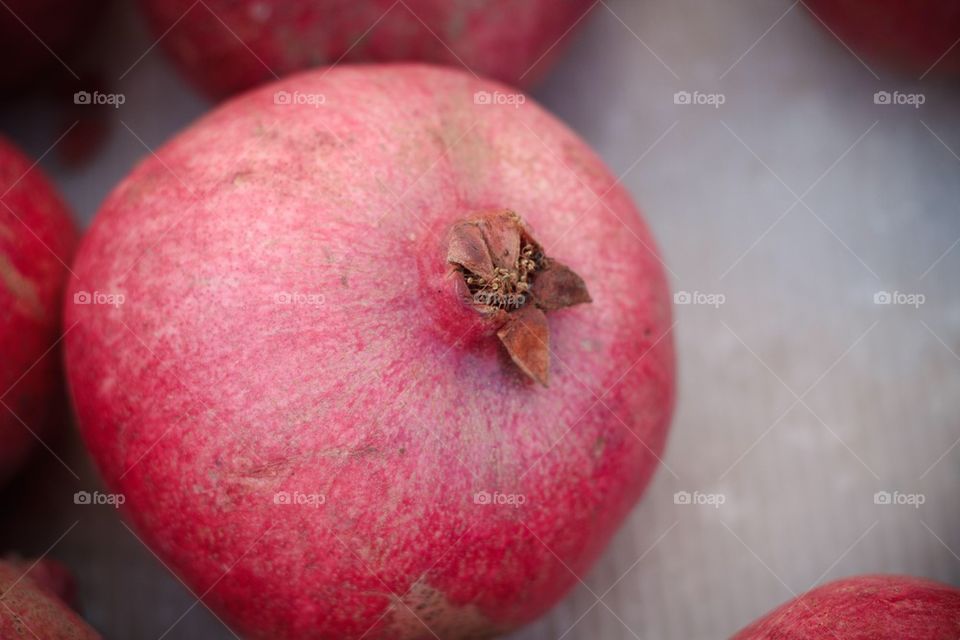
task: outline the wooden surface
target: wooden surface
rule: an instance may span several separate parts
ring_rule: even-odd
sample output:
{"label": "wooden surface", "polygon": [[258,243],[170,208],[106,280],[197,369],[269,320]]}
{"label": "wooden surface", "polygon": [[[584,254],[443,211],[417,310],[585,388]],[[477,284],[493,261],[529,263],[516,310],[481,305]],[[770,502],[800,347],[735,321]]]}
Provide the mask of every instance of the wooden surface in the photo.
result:
{"label": "wooden surface", "polygon": [[[782,0],[611,0],[599,6],[569,53],[535,95],[597,148],[642,206],[660,241],[675,291],[723,295],[723,305],[678,305],[676,332],[680,361],[680,398],[664,467],[597,567],[549,615],[513,638],[695,639],[722,638],[785,599],[827,579],[864,572],[905,572],[960,584],[960,286],[960,90],[948,84],[898,77],[880,68],[867,68],[797,6]],[[0,496],[0,546],[27,554],[51,553],[78,573],[86,615],[109,639],[220,638],[234,637],[140,543],[112,508],[73,505],[73,492],[96,488],[95,473],[73,437],[50,443],[64,464],[42,449],[33,468]],[[44,162],[84,220],[137,159],[205,110],[204,102],[183,86],[155,48],[117,85],[127,96],[100,161],[80,171],[65,171],[49,158]],[[0,112],[0,128],[37,156],[60,135],[44,104],[6,104]],[[104,35],[118,77],[152,43],[128,6],[113,14]],[[879,90],[924,93],[927,102],[919,109],[873,104]],[[724,94],[721,107],[674,104],[675,91]],[[873,304],[879,291],[924,294],[921,307]],[[877,491],[923,495],[922,506],[874,504]],[[719,506],[674,504],[674,493],[721,496]]]}

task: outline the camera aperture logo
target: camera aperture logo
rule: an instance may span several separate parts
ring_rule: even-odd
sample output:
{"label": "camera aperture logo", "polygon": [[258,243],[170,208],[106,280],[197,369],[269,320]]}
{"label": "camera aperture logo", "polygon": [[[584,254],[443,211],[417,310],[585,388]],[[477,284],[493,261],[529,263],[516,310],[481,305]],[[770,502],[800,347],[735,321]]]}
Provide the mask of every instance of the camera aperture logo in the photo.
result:
{"label": "camera aperture logo", "polygon": [[91,292],[87,291],[79,291],[74,293],[73,300],[74,304],[81,305],[104,305],[118,307],[125,303],[125,294],[95,291]]}
{"label": "camera aperture logo", "polygon": [[480,491],[474,494],[473,499],[474,504],[481,505],[509,506],[518,508],[527,502],[524,494],[510,494],[497,492]]}
{"label": "camera aperture logo", "polygon": [[314,93],[306,93],[298,91],[290,92],[283,90],[279,90],[273,93],[273,101],[275,105],[280,105],[311,106],[314,108],[318,108],[326,103],[326,99],[324,94]]}
{"label": "camera aperture logo", "polygon": [[509,106],[519,109],[526,101],[526,95],[519,92],[513,93],[497,91],[490,92],[490,91],[481,90],[474,93],[473,102],[477,105],[486,105]]}
{"label": "camera aperture logo", "polygon": [[97,91],[90,92],[82,90],[74,93],[73,100],[75,105],[93,105],[100,106],[102,105],[111,106],[117,109],[125,103],[126,99],[125,95],[121,93],[104,93]]}
{"label": "camera aperture logo", "polygon": [[90,492],[86,491],[79,491],[74,494],[74,503],[78,505],[107,505],[119,509],[126,501],[125,495],[119,494],[103,493],[99,491]]}
{"label": "camera aperture logo", "polygon": [[891,292],[887,291],[879,291],[874,294],[873,299],[874,305],[892,305],[911,306],[917,309],[925,303],[925,295],[920,293],[908,293],[896,291]]}
{"label": "camera aperture logo", "polygon": [[889,492],[887,491],[879,491],[874,494],[874,504],[879,505],[885,505],[912,506],[917,509],[926,502],[925,494],[919,493],[902,493],[898,491]]}
{"label": "camera aperture logo", "polygon": [[899,91],[887,92],[889,91],[877,91],[874,95],[873,100],[875,105],[886,105],[911,106],[917,109],[926,102],[925,94],[919,93],[903,93]]}
{"label": "camera aperture logo", "polygon": [[316,493],[305,493],[298,491],[289,492],[287,491],[279,491],[273,497],[273,502],[275,505],[296,506],[304,506],[318,508],[326,502],[325,495]]}
{"label": "camera aperture logo", "polygon": [[724,93],[705,93],[698,91],[688,92],[690,91],[677,91],[672,98],[675,105],[694,105],[711,106],[717,109],[727,101]]}
{"label": "camera aperture logo", "polygon": [[674,493],[674,504],[679,505],[688,505],[711,506],[717,509],[726,502],[726,495],[719,493],[703,493],[699,491],[690,492],[686,491],[679,491]]}
{"label": "camera aperture logo", "polygon": [[691,292],[685,291],[678,291],[674,293],[674,304],[679,305],[700,305],[711,306],[716,309],[725,303],[726,299],[724,294],[720,293],[710,293],[695,291]]}

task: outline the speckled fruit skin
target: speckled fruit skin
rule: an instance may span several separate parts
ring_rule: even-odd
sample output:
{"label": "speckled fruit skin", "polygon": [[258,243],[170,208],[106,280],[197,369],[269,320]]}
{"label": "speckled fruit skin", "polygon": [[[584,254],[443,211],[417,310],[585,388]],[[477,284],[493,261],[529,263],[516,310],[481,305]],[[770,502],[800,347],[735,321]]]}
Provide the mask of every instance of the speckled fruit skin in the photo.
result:
{"label": "speckled fruit skin", "polygon": [[63,587],[63,580],[72,580],[61,566],[45,559],[35,564],[31,561],[20,561],[16,562],[0,561],[0,591],[3,595],[3,604],[0,608],[0,638],[13,640],[23,638],[39,638],[43,640],[99,640],[100,636],[91,628],[62,600],[58,590]]}
{"label": "speckled fruit skin", "polygon": [[16,569],[21,573],[27,573],[34,583],[52,593],[71,608],[77,609],[77,588],[73,576],[68,568],[56,561],[46,557],[38,561],[33,559],[26,559],[13,556],[0,561]]}
{"label": "speckled fruit skin", "polygon": [[67,271],[76,241],[76,233],[66,206],[37,167],[9,143],[0,138],[0,484],[12,474],[37,442],[35,437],[46,438],[58,416],[55,407],[63,402],[59,351],[56,347],[61,329],[61,302]]}
{"label": "speckled fruit skin", "polygon": [[953,0],[805,0],[805,5],[839,38],[870,64],[879,63],[911,75],[919,76],[929,71],[931,75],[946,76],[960,76],[960,45],[954,46],[960,36],[960,2]]}
{"label": "speckled fruit skin", "polygon": [[563,48],[562,41],[593,5],[595,0],[411,0],[399,3],[394,0],[209,0],[192,8],[194,0],[140,0],[156,35],[165,34],[161,43],[192,82],[212,96],[223,97],[306,68],[343,61],[364,62],[419,61],[465,66],[476,73],[519,86],[528,86],[543,74]]}
{"label": "speckled fruit skin", "polygon": [[956,640],[960,635],[960,590],[951,586],[920,578],[888,575],[871,575],[841,579],[814,589],[776,609],[737,634],[732,640],[821,640],[825,638],[840,640]]}
{"label": "speckled fruit skin", "polygon": [[[418,617],[444,639],[480,637],[519,626],[548,610],[589,568],[648,484],[664,446],[674,395],[674,359],[668,291],[652,238],[626,192],[583,141],[529,99],[519,106],[474,103],[474,93],[509,90],[455,69],[416,65],[346,66],[300,74],[234,100],[210,113],[137,167],[106,200],[79,251],[71,290],[95,289],[127,296],[119,307],[67,305],[66,319],[78,326],[66,337],[68,374],[83,434],[108,484],[126,495],[130,516],[151,546],[219,613],[249,639],[433,638]],[[446,260],[446,238],[453,224],[480,211],[509,207],[521,214],[547,251],[583,276],[594,302],[549,313],[552,368],[549,388],[540,387],[511,364],[490,326],[458,297]],[[322,107],[274,103],[276,91],[325,96]]]}

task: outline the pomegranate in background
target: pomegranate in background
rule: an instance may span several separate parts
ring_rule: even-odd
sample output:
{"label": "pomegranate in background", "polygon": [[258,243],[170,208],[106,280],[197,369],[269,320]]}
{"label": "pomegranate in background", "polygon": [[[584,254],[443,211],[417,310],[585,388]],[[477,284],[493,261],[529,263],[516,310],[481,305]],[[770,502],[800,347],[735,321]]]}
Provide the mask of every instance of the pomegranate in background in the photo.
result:
{"label": "pomegranate in background", "polygon": [[960,3],[954,0],[805,0],[804,4],[846,45],[869,64],[880,63],[914,75],[924,75],[928,72],[936,75],[955,76],[960,74]]}
{"label": "pomegranate in background", "polygon": [[821,640],[826,637],[841,640],[956,640],[960,635],[960,589],[924,579],[903,576],[873,575],[841,579],[816,588],[776,609],[737,634],[732,640]]}
{"label": "pomegranate in background", "polygon": [[63,402],[59,348],[62,292],[77,235],[67,208],[41,170],[6,141],[0,139],[0,355],[0,482],[12,474],[39,439],[47,437],[54,422],[62,416],[58,408]]}
{"label": "pomegranate in background", "polygon": [[17,556],[9,556],[2,561],[20,573],[27,573],[29,578],[37,585],[51,592],[72,609],[77,609],[77,588],[73,577],[69,570],[62,564],[49,558],[44,558],[40,561],[21,558]]}
{"label": "pomegranate in background", "polygon": [[223,97],[301,69],[345,61],[422,61],[464,66],[478,74],[520,86],[528,86],[544,73],[563,48],[563,40],[581,20],[596,0],[404,0],[209,0],[198,5],[192,0],[141,0],[150,24],[176,63],[195,85],[214,97]]}
{"label": "pomegranate in background", "polygon": [[[124,494],[131,519],[154,550],[245,638],[279,640],[433,638],[473,638],[513,629],[544,613],[588,570],[648,485],[664,446],[674,397],[674,358],[668,289],[653,240],[626,190],[576,135],[521,93],[452,68],[411,65],[342,66],[297,75],[223,104],[145,160],[107,197],[78,253],[66,307],[68,376],[83,435],[109,486]],[[76,305],[72,296],[87,289],[114,296],[122,305]],[[313,97],[317,100],[277,101],[277,95]]]}
{"label": "pomegranate in background", "polygon": [[45,559],[38,561],[0,561],[0,592],[2,599],[0,610],[0,638],[38,638],[44,640],[99,640],[100,636],[79,617],[62,598],[60,589],[72,588],[72,578],[63,566]]}

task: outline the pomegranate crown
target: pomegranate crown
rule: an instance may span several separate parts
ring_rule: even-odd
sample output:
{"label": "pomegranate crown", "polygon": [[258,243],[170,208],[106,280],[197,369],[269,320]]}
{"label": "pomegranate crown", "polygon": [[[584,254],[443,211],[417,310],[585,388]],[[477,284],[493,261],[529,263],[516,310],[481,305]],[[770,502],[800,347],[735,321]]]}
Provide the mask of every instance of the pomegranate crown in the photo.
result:
{"label": "pomegranate crown", "polygon": [[513,361],[526,375],[546,387],[549,376],[549,331],[546,316],[547,312],[592,301],[582,278],[562,263],[545,255],[542,247],[534,238],[518,214],[509,210],[482,213],[458,223],[452,229],[446,258],[464,287],[466,303],[498,326],[497,335]]}

